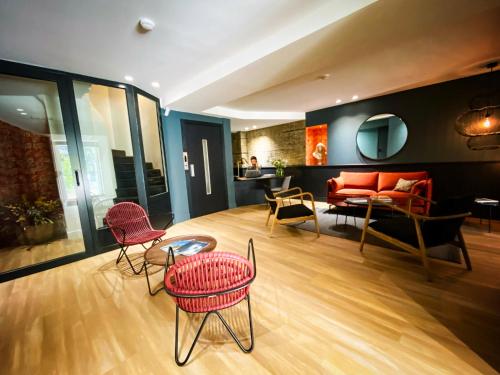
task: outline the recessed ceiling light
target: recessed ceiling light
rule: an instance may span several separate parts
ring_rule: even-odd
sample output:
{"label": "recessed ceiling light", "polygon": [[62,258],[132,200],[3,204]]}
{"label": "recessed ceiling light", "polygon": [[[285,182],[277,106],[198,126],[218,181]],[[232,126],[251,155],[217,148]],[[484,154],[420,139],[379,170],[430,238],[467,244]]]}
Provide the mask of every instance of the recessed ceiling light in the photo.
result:
{"label": "recessed ceiling light", "polygon": [[342,102],[342,100],[341,99],[337,99],[336,102],[336,104],[338,104]]}
{"label": "recessed ceiling light", "polygon": [[26,112],[22,112],[19,114],[23,115],[27,115],[27,113]]}
{"label": "recessed ceiling light", "polygon": [[139,19],[139,24],[145,31],[149,31],[153,30],[155,26],[155,22],[149,18],[143,17]]}
{"label": "recessed ceiling light", "polygon": [[352,100],[357,100],[358,99],[358,95],[353,95],[352,98]]}
{"label": "recessed ceiling light", "polygon": [[160,86],[159,82],[154,81],[151,83],[152,87],[157,88],[161,87]]}
{"label": "recessed ceiling light", "polygon": [[125,89],[127,87],[123,84],[119,84],[118,87],[121,88]]}
{"label": "recessed ceiling light", "polygon": [[328,74],[326,74],[321,75],[317,78],[321,80],[326,80],[330,78],[330,74],[326,73]]}
{"label": "recessed ceiling light", "polygon": [[253,125],[252,128],[255,129],[258,127],[255,125]]}
{"label": "recessed ceiling light", "polygon": [[249,127],[245,127],[245,130],[248,131],[249,129]]}
{"label": "recessed ceiling light", "polygon": [[16,110],[20,112],[23,112],[25,110],[21,108],[17,108]]}
{"label": "recessed ceiling light", "polygon": [[134,79],[133,77],[129,75],[125,75],[124,78],[126,81],[132,82]]}

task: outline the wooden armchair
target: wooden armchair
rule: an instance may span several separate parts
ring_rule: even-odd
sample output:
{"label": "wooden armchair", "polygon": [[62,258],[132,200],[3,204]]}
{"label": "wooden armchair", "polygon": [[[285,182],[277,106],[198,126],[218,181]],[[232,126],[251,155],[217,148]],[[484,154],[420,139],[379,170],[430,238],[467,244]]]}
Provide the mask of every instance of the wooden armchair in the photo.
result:
{"label": "wooden armchair", "polygon": [[419,215],[395,205],[381,201],[377,201],[378,205],[386,205],[396,212],[406,214],[402,216],[380,219],[370,223],[373,203],[374,199],[370,200],[365,220],[360,247],[362,253],[367,233],[390,243],[421,258],[424,267],[430,282],[431,276],[428,259],[427,248],[450,243],[460,248],[468,271],[472,270],[471,262],[461,230],[461,226],[467,216],[471,215],[470,210],[473,203],[473,197],[451,198],[436,202],[427,199],[417,195],[414,199],[425,199],[431,206],[429,216]]}
{"label": "wooden armchair", "polygon": [[[287,224],[301,222],[309,220],[314,220],[318,238],[320,235],[319,227],[315,209],[314,197],[311,193],[302,191],[301,187],[296,187],[276,193],[273,193],[270,188],[266,186],[265,189],[265,197],[270,206],[267,218],[266,227],[268,224],[272,214],[273,218],[270,233],[271,237],[273,234],[275,223],[282,224]],[[310,200],[313,208],[311,209],[304,205],[304,197],[308,197]],[[300,199],[300,203],[296,204],[291,203],[291,199]],[[285,199],[289,201],[289,205],[284,204]]]}

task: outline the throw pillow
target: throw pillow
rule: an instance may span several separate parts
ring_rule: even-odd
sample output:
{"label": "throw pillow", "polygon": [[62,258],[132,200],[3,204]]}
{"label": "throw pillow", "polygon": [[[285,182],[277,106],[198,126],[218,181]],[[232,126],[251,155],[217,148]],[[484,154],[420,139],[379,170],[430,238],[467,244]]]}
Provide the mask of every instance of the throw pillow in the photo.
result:
{"label": "throw pillow", "polygon": [[396,185],[393,190],[393,191],[410,192],[412,186],[418,182],[418,180],[406,180],[400,177]]}

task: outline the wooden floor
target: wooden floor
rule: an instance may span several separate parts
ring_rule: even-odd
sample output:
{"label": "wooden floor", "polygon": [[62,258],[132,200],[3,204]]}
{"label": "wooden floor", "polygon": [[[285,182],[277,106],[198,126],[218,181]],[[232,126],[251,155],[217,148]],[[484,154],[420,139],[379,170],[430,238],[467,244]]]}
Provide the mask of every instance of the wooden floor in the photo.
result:
{"label": "wooden floor", "polygon": [[[251,289],[256,339],[255,350],[250,354],[241,353],[215,317],[211,317],[191,360],[185,368],[177,368],[173,358],[175,305],[164,292],[150,298],[144,277],[131,277],[129,271],[114,264],[115,251],[23,278],[0,284],[0,374],[224,374],[228,373],[259,374],[495,374],[500,367],[500,232],[490,234],[474,226],[468,227],[466,235],[474,270],[470,273],[457,265],[431,262],[436,277],[432,283],[427,282],[421,265],[414,256],[368,245],[363,255],[358,252],[358,243],[324,235],[317,239],[313,233],[279,226],[275,238],[269,239],[264,224],[266,213],[263,207],[252,206],[221,212],[175,225],[168,234],[204,233],[216,236],[219,249],[245,254],[248,237],[254,237],[257,258],[257,278]],[[223,313],[244,338],[247,322],[245,303]],[[182,325],[189,334],[181,336],[184,349],[191,338],[200,317],[182,317]],[[162,271],[153,276],[158,283],[161,279]]]}

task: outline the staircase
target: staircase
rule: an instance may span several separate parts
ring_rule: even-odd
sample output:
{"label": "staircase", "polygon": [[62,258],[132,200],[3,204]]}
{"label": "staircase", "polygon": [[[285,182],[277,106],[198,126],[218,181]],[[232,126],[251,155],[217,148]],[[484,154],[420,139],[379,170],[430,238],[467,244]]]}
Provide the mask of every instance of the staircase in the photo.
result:
{"label": "staircase", "polygon": [[[127,156],[124,150],[112,150],[113,160],[117,185],[116,192],[117,197],[114,199],[114,203],[129,201],[139,203],[136,182],[135,170],[134,165],[134,161],[132,156]],[[153,169],[152,163],[146,162],[148,190],[150,197],[166,192],[165,179],[160,169]]]}

